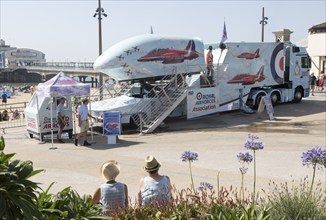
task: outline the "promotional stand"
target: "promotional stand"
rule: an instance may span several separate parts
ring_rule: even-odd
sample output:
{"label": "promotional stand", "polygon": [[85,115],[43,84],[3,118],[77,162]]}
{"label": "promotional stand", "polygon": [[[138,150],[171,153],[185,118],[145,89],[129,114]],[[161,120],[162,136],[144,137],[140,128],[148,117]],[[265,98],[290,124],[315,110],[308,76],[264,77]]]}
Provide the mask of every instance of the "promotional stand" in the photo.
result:
{"label": "promotional stand", "polygon": [[[54,131],[57,127],[57,122],[56,115],[53,114],[53,107],[56,107],[57,101],[55,101],[63,97],[71,97],[72,95],[81,96],[89,96],[90,92],[90,85],[85,84],[66,76],[63,72],[59,72],[56,76],[45,82],[40,84],[36,87],[36,91],[24,111],[26,120],[27,130],[31,139],[35,133],[35,135],[39,135],[40,141],[43,141],[43,136],[47,134],[51,134],[51,145],[50,149],[56,149],[53,145],[53,137]],[[65,109],[67,117],[67,124],[63,131],[64,132],[68,132],[72,135],[73,130],[72,123],[72,113],[71,100],[67,100],[67,106],[71,108]]]}
{"label": "promotional stand", "polygon": [[120,112],[116,111],[112,112],[108,112],[104,113],[103,118],[103,132],[107,137],[108,144],[116,144],[117,142],[117,137],[120,133],[121,135],[121,123],[120,119],[121,117]]}

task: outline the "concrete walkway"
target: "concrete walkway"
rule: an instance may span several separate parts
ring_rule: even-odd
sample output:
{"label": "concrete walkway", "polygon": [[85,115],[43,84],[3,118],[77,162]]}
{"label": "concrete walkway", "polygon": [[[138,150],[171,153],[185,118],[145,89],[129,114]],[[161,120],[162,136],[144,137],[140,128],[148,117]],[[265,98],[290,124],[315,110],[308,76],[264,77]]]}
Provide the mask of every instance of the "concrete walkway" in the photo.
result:
{"label": "concrete walkway", "polygon": [[[69,185],[80,194],[92,194],[103,181],[99,175],[99,170],[102,163],[110,159],[118,160],[121,165],[121,172],[117,180],[126,183],[129,189],[129,194],[133,201],[137,195],[139,178],[147,174],[142,169],[145,156],[151,154],[155,156],[162,164],[160,173],[170,176],[172,182],[178,189],[190,187],[190,178],[188,164],[181,161],[180,157],[183,152],[187,150],[199,153],[199,160],[192,163],[193,175],[196,188],[202,181],[212,183],[216,189],[217,181],[217,174],[220,173],[220,185],[239,187],[241,182],[241,176],[239,170],[240,165],[236,156],[239,152],[245,152],[244,144],[247,140],[248,133],[257,134],[266,148],[257,152],[257,189],[263,188],[268,191],[268,181],[291,181],[298,182],[307,175],[311,179],[312,168],[303,167],[301,160],[302,153],[316,146],[325,148],[326,144],[325,126],[326,122],[326,93],[316,93],[316,95],[303,100],[298,104],[291,103],[278,105],[274,108],[276,120],[269,121],[265,111],[259,118],[256,114],[247,114],[237,111],[215,115],[208,117],[187,121],[183,119],[167,121],[168,128],[150,135],[141,136],[138,134],[120,135],[117,145],[108,145],[106,136],[94,135],[94,143],[91,147],[74,146],[73,140],[66,140],[65,144],[53,144],[59,149],[49,150],[52,142],[48,139],[45,144],[39,144],[38,140],[29,138],[24,127],[19,128],[7,129],[4,135],[6,142],[6,153],[17,153],[13,159],[32,160],[36,169],[46,170],[31,179],[40,183],[43,190],[52,182],[56,182],[51,191],[56,193]],[[251,189],[253,181],[253,165],[250,165],[248,172],[245,176],[245,185]],[[317,181],[321,181],[326,188],[326,172],[319,170],[316,174]]]}

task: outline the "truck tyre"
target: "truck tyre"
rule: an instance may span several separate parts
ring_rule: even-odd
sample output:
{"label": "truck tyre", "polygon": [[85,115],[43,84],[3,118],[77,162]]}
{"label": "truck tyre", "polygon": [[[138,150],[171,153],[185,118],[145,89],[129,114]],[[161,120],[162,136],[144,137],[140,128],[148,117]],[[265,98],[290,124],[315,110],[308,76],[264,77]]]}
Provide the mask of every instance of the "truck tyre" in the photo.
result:
{"label": "truck tyre", "polygon": [[258,109],[259,105],[260,102],[263,96],[265,96],[265,94],[263,93],[259,93],[256,97],[255,102],[254,109]]}
{"label": "truck tyre", "polygon": [[68,133],[69,139],[72,139],[73,135],[72,132],[70,132]]}
{"label": "truck tyre", "polygon": [[295,89],[295,90],[293,102],[296,103],[297,103],[301,102],[303,95],[302,89],[298,88]]}
{"label": "truck tyre", "polygon": [[33,134],[31,133],[29,133],[29,137],[32,138],[33,138]]}
{"label": "truck tyre", "polygon": [[271,101],[273,106],[277,105],[280,101],[280,96],[278,92],[272,92],[271,96],[270,94]]}

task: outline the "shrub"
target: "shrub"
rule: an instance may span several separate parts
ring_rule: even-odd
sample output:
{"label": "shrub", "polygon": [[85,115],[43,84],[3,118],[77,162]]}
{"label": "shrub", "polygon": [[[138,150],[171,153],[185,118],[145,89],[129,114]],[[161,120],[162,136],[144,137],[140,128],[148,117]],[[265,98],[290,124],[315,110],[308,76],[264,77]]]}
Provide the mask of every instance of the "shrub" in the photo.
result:
{"label": "shrub", "polygon": [[38,184],[34,182],[29,180],[29,178],[43,171],[44,170],[33,170],[33,165],[32,161],[11,160],[15,154],[6,154],[3,152],[5,144],[2,136],[1,138],[0,163],[0,219],[4,218],[13,219],[26,219],[41,218],[41,214],[37,208],[35,204],[37,199],[36,190],[39,189]]}
{"label": "shrub", "polygon": [[66,219],[108,219],[100,215],[101,211],[101,207],[98,205],[93,205],[91,197],[86,195],[80,196],[76,191],[71,189],[71,187],[68,187],[59,192],[55,195],[49,193],[49,189],[51,188],[54,183],[52,183],[46,191],[40,193],[38,199],[38,204],[37,202],[38,207],[42,214],[45,219],[57,220]]}
{"label": "shrub", "polygon": [[309,182],[307,177],[300,180],[300,185],[296,184],[292,180],[290,187],[287,182],[279,184],[277,184],[274,182],[270,182],[270,191],[267,195],[268,202],[267,206],[271,207],[270,212],[272,219],[280,219],[283,217],[287,220],[291,220],[295,219],[301,206],[307,197],[308,198],[306,203],[304,207],[301,212],[300,219],[326,219],[326,190],[323,190],[321,183],[317,184],[311,196],[309,196]]}

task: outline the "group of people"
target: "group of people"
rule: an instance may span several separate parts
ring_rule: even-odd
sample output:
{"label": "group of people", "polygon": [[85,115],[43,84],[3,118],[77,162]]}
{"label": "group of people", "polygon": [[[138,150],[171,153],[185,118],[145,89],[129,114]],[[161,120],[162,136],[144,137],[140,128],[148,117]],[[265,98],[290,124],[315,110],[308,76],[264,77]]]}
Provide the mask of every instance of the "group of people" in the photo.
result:
{"label": "group of people", "polygon": [[[80,133],[77,134],[74,141],[75,146],[78,146],[79,139],[83,139],[83,146],[88,146],[92,145],[87,141],[87,133],[89,129],[89,124],[88,117],[94,118],[88,113],[88,109],[87,104],[88,106],[89,100],[86,98],[82,100],[82,104],[78,107],[77,112],[78,123],[78,127],[80,127]],[[59,103],[57,107],[57,114],[58,128],[58,132],[57,137],[58,143],[64,143],[61,136],[64,128],[66,126],[65,117],[65,112],[64,107],[66,100],[64,97],[61,97]]]}
{"label": "group of people", "polygon": [[318,91],[323,91],[324,89],[325,83],[326,85],[326,77],[323,70],[320,74],[318,79],[314,74],[313,72],[310,76],[310,91],[312,96],[314,96],[315,89],[317,88],[315,88],[317,85]]}
{"label": "group of people", "polygon": [[7,110],[6,109],[1,112],[0,113],[0,121],[7,121],[16,119],[20,119],[20,113],[19,113],[18,109],[13,110],[11,106],[10,107],[9,111]]}
{"label": "group of people", "polygon": [[[118,162],[114,160],[109,160],[102,165],[100,169],[100,174],[106,182],[102,184],[96,190],[92,198],[94,204],[101,204],[103,208],[103,215],[109,215],[118,210],[118,209],[122,209],[127,208],[129,204],[128,193],[128,188],[126,184],[116,181],[116,178],[120,172],[120,166]],[[161,165],[154,156],[148,155],[145,159],[145,163],[143,168],[149,175],[140,179],[138,198],[138,204],[141,206],[148,206],[152,205],[157,206],[167,206],[171,201],[172,196],[171,193],[172,188],[170,180],[168,176],[160,175],[158,171],[160,170]]]}

